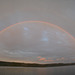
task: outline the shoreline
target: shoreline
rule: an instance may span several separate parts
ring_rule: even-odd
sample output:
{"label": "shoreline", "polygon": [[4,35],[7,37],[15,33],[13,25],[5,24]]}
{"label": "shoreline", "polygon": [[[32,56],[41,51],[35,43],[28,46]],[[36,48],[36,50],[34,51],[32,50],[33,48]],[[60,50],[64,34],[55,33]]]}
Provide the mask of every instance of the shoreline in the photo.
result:
{"label": "shoreline", "polygon": [[74,68],[75,65],[71,65],[65,66],[67,65],[63,66],[59,66],[47,67],[23,67],[17,66],[19,67],[13,66],[0,66],[0,68],[53,68],[64,67],[68,67],[73,66]]}
{"label": "shoreline", "polygon": [[7,67],[57,67],[66,66],[70,66],[75,65],[75,63],[55,63],[45,64],[33,63],[22,63],[14,62],[10,62],[0,61],[0,68],[1,66],[4,67],[2,66]]}

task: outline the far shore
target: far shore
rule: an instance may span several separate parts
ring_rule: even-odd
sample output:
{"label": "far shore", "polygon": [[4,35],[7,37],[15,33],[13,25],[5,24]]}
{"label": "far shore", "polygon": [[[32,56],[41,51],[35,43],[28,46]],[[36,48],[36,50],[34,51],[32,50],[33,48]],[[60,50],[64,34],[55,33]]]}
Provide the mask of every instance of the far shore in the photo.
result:
{"label": "far shore", "polygon": [[57,63],[45,64],[32,63],[24,63],[12,62],[0,61],[0,67],[53,67],[66,66],[70,66],[75,65],[75,63]]}

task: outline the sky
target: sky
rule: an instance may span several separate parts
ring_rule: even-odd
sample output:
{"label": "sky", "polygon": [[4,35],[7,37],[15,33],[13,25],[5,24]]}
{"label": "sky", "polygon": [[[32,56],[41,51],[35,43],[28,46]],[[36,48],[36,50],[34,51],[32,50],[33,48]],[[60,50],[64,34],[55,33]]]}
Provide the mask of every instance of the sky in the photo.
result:
{"label": "sky", "polygon": [[[12,25],[18,23],[25,21],[40,21],[47,22],[51,24],[53,24],[60,27],[65,30],[69,33],[75,38],[75,14],[74,16],[75,10],[75,0],[0,0],[0,31],[1,31],[7,27]],[[43,62],[49,63],[55,61],[55,60],[63,62],[62,61],[64,60],[65,62],[70,60],[71,61],[75,61],[75,57],[73,56],[68,56],[70,51],[71,52],[72,52],[74,56],[75,51],[74,53],[75,48],[70,49],[72,50],[67,51],[71,45],[71,48],[73,45],[73,48],[75,44],[70,42],[70,43],[71,44],[67,47],[60,47],[61,49],[60,53],[59,50],[53,51],[53,52],[58,54],[53,55],[55,54],[51,55],[50,53],[46,52],[46,51],[41,54],[41,52],[33,50],[31,53],[34,53],[31,59],[28,57],[21,58],[21,56],[18,57],[18,56],[15,57],[11,52],[11,48],[12,48],[9,41],[10,40],[11,40],[10,37],[13,38],[13,35],[18,34],[15,38],[19,37],[19,33],[21,33],[20,35],[24,33],[23,31],[22,33],[22,26],[25,30],[29,31],[27,30],[29,29],[23,27],[26,26],[24,25],[20,24],[22,25],[14,26],[14,30],[14,31],[11,30],[10,30],[12,28],[9,28],[9,30],[12,33],[16,32],[15,34],[11,34],[9,38],[8,35],[10,35],[6,33],[9,31],[4,32],[3,31],[3,35],[2,34],[1,32],[0,37],[0,41],[2,40],[1,37],[3,37],[4,34],[5,35],[5,40],[7,36],[9,39],[5,42],[4,41],[5,45],[6,46],[2,46],[0,43],[0,46],[5,47],[7,46],[7,44],[6,43],[8,42],[8,46],[7,48],[9,48],[8,50],[11,55],[8,55],[8,52],[4,55],[3,53],[0,59],[3,60],[3,59],[6,60],[19,61],[23,61],[23,59],[30,62],[35,62],[34,60],[36,60],[36,62],[40,62],[44,63]],[[53,29],[51,25],[50,28],[50,29],[52,29],[48,31],[51,36],[53,37],[52,40],[54,39],[54,36],[53,32],[52,33],[51,35],[51,31],[54,31],[55,33],[57,31],[62,34],[57,34],[61,39],[63,32],[55,27]],[[56,39],[54,43],[53,41],[53,46],[51,42],[50,44],[53,50],[57,49],[54,46],[54,45],[56,41],[56,40],[60,41],[59,40],[60,39]],[[36,32],[34,31],[36,36],[37,36],[36,33],[40,34],[41,35],[40,32],[45,31],[41,29],[39,33],[39,28],[38,30],[38,32]],[[73,40],[70,36],[65,33],[63,34],[66,34],[66,38],[67,37],[73,41]],[[39,26],[37,26],[37,23],[36,26],[33,26],[33,28],[35,27],[36,30],[36,27],[38,27],[39,27],[40,28],[41,24],[39,22]],[[15,42],[14,40],[16,39],[13,39],[13,41],[11,41],[13,45],[13,47]],[[44,41],[48,41],[49,43],[49,40],[45,38],[45,39],[41,40]],[[5,50],[3,49],[4,48],[0,49],[0,51],[3,50],[1,51]],[[66,48],[66,54],[65,51],[63,49],[64,48]],[[62,49],[64,53],[62,54],[61,55]],[[23,52],[20,51],[20,56]],[[18,29],[16,28],[20,27],[19,32]],[[22,39],[22,37],[21,37],[18,39],[16,40]],[[24,41],[22,40],[18,41],[20,42]],[[68,41],[68,39],[64,40],[67,41]],[[34,41],[33,39],[31,42],[32,45],[32,41]],[[17,33],[15,30],[16,30],[18,31]],[[69,43],[65,43],[68,45]],[[56,44],[55,46],[58,47]],[[45,34],[47,33],[45,32],[44,32]],[[31,36],[29,35],[28,35],[29,37]],[[38,37],[34,38],[37,39],[37,38]],[[34,44],[36,42],[35,40]],[[15,47],[17,45],[16,43]],[[25,46],[25,41],[24,44]],[[31,54],[26,54],[29,55]],[[43,25],[42,27],[44,27]],[[27,35],[26,33],[25,35]],[[60,43],[62,42],[58,42]],[[45,46],[47,46],[46,44]],[[62,46],[64,46],[63,44]],[[16,51],[15,53],[17,53]],[[64,54],[65,52],[65,56]],[[7,54],[7,58],[6,56]],[[44,35],[43,36],[44,38]],[[2,42],[3,44],[3,41]],[[10,47],[9,46],[10,44]],[[24,54],[23,55],[24,57]],[[55,56],[56,55],[58,56]]]}

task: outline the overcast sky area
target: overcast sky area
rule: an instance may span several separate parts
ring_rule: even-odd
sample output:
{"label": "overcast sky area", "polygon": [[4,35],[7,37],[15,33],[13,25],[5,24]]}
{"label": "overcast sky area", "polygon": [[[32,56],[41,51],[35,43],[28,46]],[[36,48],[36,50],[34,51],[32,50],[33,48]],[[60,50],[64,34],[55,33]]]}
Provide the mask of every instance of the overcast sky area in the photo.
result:
{"label": "overcast sky area", "polygon": [[[62,29],[57,28],[58,25],[60,27],[65,30],[69,33],[75,38],[75,0],[0,0],[0,31],[1,31],[7,27],[12,25],[18,23],[25,21],[39,21],[48,22],[50,23],[50,26],[48,28],[48,25],[44,23],[27,23],[16,25],[3,32],[0,32],[0,60],[20,61],[31,62],[39,62],[43,63],[43,62],[47,63],[54,62],[75,62],[75,57],[74,52],[75,54],[75,49],[74,44],[75,46],[75,40],[68,34],[61,30]],[[56,27],[53,27],[51,24],[57,25],[56,26]]]}

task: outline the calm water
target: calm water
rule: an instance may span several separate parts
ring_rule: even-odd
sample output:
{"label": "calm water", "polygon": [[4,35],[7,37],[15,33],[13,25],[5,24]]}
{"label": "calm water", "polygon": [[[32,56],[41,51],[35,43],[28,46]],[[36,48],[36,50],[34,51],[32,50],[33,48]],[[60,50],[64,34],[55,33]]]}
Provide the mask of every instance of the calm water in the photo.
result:
{"label": "calm water", "polygon": [[66,67],[62,66],[64,67],[56,67],[42,68],[37,68],[27,67],[23,68],[21,67],[22,68],[12,67],[0,67],[0,75],[75,75],[75,66],[64,66]]}

